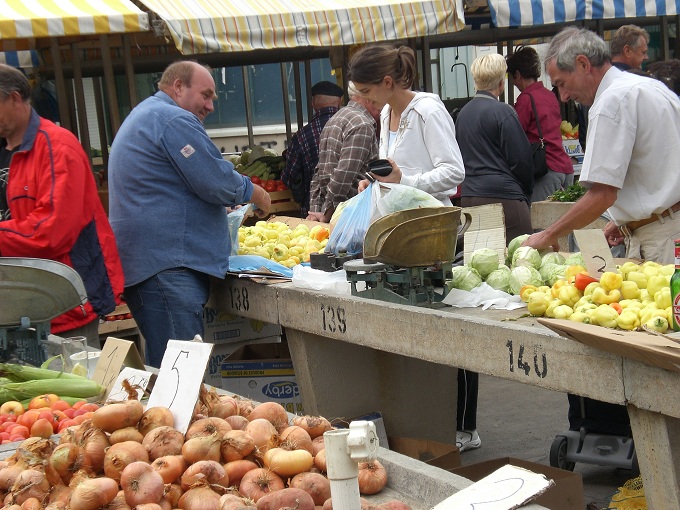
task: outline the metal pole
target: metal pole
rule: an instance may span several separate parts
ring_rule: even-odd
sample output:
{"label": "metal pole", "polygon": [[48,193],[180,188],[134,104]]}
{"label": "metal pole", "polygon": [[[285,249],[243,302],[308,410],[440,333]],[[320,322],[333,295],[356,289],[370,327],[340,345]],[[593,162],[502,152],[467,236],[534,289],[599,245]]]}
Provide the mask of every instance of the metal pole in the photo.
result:
{"label": "metal pole", "polygon": [[282,62],[280,65],[282,85],[283,102],[284,110],[284,119],[286,131],[286,141],[289,142],[292,136],[291,123],[290,107],[289,98],[289,94],[287,78],[287,63]]}
{"label": "metal pole", "polygon": [[245,110],[248,138],[249,147],[253,147],[255,143],[254,140],[252,120],[252,109],[250,91],[249,83],[248,72],[247,66],[242,66],[242,75],[244,91]]}

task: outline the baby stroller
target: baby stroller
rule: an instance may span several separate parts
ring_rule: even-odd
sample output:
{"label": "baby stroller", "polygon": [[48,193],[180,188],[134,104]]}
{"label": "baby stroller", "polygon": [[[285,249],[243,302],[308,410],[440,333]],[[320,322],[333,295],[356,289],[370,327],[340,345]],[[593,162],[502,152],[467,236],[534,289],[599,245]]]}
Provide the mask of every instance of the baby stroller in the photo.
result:
{"label": "baby stroller", "polygon": [[562,469],[573,471],[577,462],[639,471],[638,463],[631,431],[629,419],[625,406],[608,403],[569,394],[569,430],[557,435],[553,441],[550,451],[550,465]]}

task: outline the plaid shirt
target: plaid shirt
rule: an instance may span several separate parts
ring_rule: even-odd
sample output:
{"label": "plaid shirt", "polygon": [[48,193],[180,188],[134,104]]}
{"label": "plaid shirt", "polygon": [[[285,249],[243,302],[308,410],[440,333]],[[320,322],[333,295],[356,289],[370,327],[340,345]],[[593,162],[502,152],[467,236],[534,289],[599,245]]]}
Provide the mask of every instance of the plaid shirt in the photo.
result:
{"label": "plaid shirt", "polygon": [[294,198],[301,206],[302,217],[306,217],[309,210],[310,192],[310,185],[318,162],[319,140],[321,132],[327,122],[339,109],[333,107],[324,107],[317,112],[308,124],[299,130],[292,138],[286,154],[286,166],[281,175],[281,179],[293,192]]}
{"label": "plaid shirt", "polygon": [[376,134],[376,122],[362,105],[354,101],[350,101],[347,106],[341,109],[326,125],[321,133],[318,169],[311,183],[310,211],[326,213],[330,209],[335,209],[342,202],[356,195],[359,181],[365,177],[368,162],[378,157],[378,144]]}

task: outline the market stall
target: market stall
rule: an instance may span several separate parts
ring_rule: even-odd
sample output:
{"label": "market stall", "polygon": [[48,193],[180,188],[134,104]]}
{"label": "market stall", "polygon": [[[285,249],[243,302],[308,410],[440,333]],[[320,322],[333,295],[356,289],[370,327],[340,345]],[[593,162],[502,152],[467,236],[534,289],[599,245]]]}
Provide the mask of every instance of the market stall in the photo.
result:
{"label": "market stall", "polygon": [[[676,467],[679,459],[680,405],[676,399],[668,399],[680,389],[680,374],[592,348],[559,336],[529,317],[521,318],[518,312],[447,308],[433,309],[401,305],[347,296],[332,295],[299,289],[291,284],[264,285],[229,277],[215,292],[225,298],[221,305],[243,316],[280,324],[285,328],[306,412],[330,415],[351,414],[354,409],[372,405],[383,412],[386,428],[426,438],[441,439],[453,425],[444,411],[438,416],[428,411],[427,423],[408,416],[418,415],[420,405],[436,403],[437,408],[455,407],[452,387],[432,388],[439,380],[436,375],[431,380],[405,369],[393,377],[384,370],[387,366],[407,367],[408,362],[421,363],[420,370],[426,372],[433,368],[459,367],[498,377],[554,390],[573,393],[612,403],[627,405],[636,442],[638,459],[650,508],[678,508],[680,504],[680,484]],[[402,395],[400,404],[411,410],[402,415],[390,397],[389,386],[398,377],[404,386],[417,385]],[[235,291],[249,295],[249,307],[234,307],[228,296]]]}

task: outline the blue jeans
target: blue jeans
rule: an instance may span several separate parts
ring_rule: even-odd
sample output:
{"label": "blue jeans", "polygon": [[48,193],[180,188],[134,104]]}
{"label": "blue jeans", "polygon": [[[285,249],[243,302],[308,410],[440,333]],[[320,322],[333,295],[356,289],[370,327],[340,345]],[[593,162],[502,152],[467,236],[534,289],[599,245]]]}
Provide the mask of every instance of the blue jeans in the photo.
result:
{"label": "blue jeans", "polygon": [[159,368],[169,339],[184,340],[192,340],[196,334],[203,336],[204,332],[203,321],[203,308],[208,299],[210,283],[208,275],[189,269],[180,267],[163,271],[138,284],[125,288],[124,297],[141,333],[145,340],[145,355],[147,364]]}

